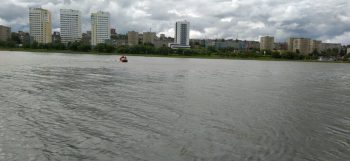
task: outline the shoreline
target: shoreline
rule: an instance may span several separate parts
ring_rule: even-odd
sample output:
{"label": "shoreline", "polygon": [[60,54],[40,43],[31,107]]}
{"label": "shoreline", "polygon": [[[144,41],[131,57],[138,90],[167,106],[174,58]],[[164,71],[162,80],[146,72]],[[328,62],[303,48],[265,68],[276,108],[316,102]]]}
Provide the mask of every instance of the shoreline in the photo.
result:
{"label": "shoreline", "polygon": [[232,60],[246,60],[267,61],[278,61],[299,62],[309,62],[330,63],[350,63],[350,61],[328,61],[308,60],[299,60],[283,59],[273,58],[270,56],[264,56],[255,58],[251,57],[250,58],[234,57],[222,57],[218,56],[198,55],[185,56],[183,55],[168,55],[148,54],[130,54],[110,53],[102,53],[91,51],[87,52],[83,52],[66,50],[57,50],[37,49],[32,49],[14,48],[10,48],[8,49],[4,48],[0,48],[0,51],[13,51],[23,52],[44,53],[54,53],[79,55],[80,54],[85,55],[83,54],[90,55],[113,56],[113,55],[117,56],[124,55],[132,56],[149,57],[171,58],[175,58],[202,59],[211,59]]}

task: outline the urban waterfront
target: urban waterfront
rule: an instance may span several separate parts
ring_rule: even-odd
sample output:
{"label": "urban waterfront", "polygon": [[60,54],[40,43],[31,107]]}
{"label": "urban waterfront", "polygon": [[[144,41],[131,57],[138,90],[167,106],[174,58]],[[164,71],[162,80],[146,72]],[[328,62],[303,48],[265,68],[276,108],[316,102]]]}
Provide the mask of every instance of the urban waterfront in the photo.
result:
{"label": "urban waterfront", "polygon": [[232,161],[240,160],[257,161],[341,161],[350,160],[350,68],[349,64],[331,63],[227,60],[135,57],[129,57],[129,63],[119,63],[116,56],[108,56],[68,54],[29,53],[0,51],[0,161],[45,161],[49,160],[72,161],[80,160],[89,161],[110,161],[114,160],[127,161],[143,160],[148,161]]}

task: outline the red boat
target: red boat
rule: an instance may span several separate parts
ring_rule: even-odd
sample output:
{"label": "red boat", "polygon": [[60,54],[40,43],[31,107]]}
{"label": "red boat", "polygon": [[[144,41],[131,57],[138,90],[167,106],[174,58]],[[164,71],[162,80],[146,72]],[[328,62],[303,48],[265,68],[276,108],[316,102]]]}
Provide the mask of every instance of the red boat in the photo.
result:
{"label": "red boat", "polygon": [[121,58],[120,56],[120,62],[128,62],[128,60],[126,56],[122,56]]}

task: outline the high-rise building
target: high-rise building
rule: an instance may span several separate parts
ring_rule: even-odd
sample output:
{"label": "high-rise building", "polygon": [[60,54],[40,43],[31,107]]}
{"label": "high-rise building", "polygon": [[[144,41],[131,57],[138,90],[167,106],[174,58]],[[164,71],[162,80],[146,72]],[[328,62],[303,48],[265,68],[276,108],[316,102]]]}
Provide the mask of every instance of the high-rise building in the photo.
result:
{"label": "high-rise building", "polygon": [[6,26],[0,25],[0,41],[6,41],[11,38],[11,28]]}
{"label": "high-rise building", "polygon": [[128,37],[128,44],[129,46],[138,45],[139,43],[139,33],[134,31],[129,31],[127,35]]}
{"label": "high-rise building", "polygon": [[101,43],[106,43],[106,41],[110,39],[110,34],[111,36],[110,29],[110,14],[107,12],[97,11],[99,12],[93,13],[91,15],[91,45],[94,46]]}
{"label": "high-rise building", "polygon": [[51,32],[52,34],[51,17],[51,13],[47,10],[40,8],[30,8],[29,11],[29,21],[30,31],[30,35],[33,39],[35,41],[39,43],[45,43],[43,44],[51,43],[52,41]]}
{"label": "high-rise building", "polygon": [[82,36],[81,21],[81,12],[77,10],[65,9],[61,9],[60,12],[60,20],[61,38],[61,42],[64,43],[72,42],[81,40]]}
{"label": "high-rise building", "polygon": [[296,38],[291,38],[293,37],[287,39],[287,45],[288,51],[293,52],[293,47],[294,39]]}
{"label": "high-rise building", "polygon": [[306,55],[310,53],[310,44],[311,40],[308,38],[295,38],[293,41],[293,52],[300,53],[298,54]]}
{"label": "high-rise building", "polygon": [[310,49],[309,53],[311,53],[315,51],[316,51],[320,52],[321,50],[321,45],[322,41],[315,40],[311,40],[310,43]]}
{"label": "high-rise building", "polygon": [[148,44],[146,43],[150,44],[154,44],[154,41],[156,37],[156,33],[154,32],[144,32],[143,35],[143,44]]}
{"label": "high-rise building", "polygon": [[264,36],[260,38],[260,50],[273,50],[274,48],[274,37],[268,36]]}
{"label": "high-rise building", "polygon": [[189,48],[190,46],[190,42],[189,44],[190,38],[190,22],[186,21],[177,21],[175,27],[175,40],[174,44],[170,44],[170,47],[177,48]]}

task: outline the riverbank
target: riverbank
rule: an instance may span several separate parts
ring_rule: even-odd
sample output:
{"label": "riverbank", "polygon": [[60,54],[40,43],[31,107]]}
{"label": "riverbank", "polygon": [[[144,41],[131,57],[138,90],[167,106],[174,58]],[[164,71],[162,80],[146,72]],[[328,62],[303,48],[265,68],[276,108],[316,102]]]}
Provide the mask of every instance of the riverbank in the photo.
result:
{"label": "riverbank", "polygon": [[81,54],[102,55],[114,55],[118,56],[125,55],[133,56],[154,57],[175,58],[186,58],[207,59],[217,59],[238,60],[249,60],[270,61],[285,61],[306,62],[316,62],[337,63],[350,63],[350,61],[321,61],[309,59],[299,60],[286,59],[278,58],[274,58],[271,56],[246,57],[225,57],[217,55],[183,55],[171,54],[167,55],[155,54],[131,54],[111,53],[102,53],[95,51],[84,52],[67,50],[56,50],[38,49],[34,49],[14,48],[0,48],[0,51],[12,51],[27,52],[48,53],[52,53],[73,54]]}

